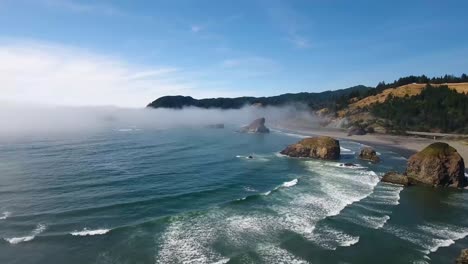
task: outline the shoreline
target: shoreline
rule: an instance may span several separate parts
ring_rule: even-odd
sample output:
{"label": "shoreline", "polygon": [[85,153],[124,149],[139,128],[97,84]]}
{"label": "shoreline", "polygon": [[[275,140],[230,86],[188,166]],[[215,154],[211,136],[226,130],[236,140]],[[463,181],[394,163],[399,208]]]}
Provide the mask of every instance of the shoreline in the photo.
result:
{"label": "shoreline", "polygon": [[[459,141],[453,140],[436,140],[412,136],[407,136],[383,134],[372,134],[348,136],[347,132],[339,129],[323,128],[318,128],[312,125],[309,125],[304,121],[297,120],[295,121],[284,122],[275,124],[272,127],[283,131],[301,134],[309,136],[329,136],[338,139],[357,142],[362,144],[385,149],[396,152],[406,158],[420,151],[429,145],[435,142],[443,142],[449,144],[456,149],[465,161],[468,161],[468,147]],[[464,172],[468,172],[466,168]]]}

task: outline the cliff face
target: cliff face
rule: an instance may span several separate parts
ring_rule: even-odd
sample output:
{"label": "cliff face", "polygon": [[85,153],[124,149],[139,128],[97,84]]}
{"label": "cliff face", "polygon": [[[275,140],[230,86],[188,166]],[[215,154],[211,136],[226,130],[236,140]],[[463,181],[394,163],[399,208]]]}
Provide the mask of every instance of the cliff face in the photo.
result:
{"label": "cliff face", "polygon": [[445,143],[438,142],[430,145],[420,152],[417,153],[410,157],[406,171],[406,174],[410,180],[419,183],[427,184],[435,186],[462,187],[466,186],[466,179],[464,175],[464,171],[465,167],[463,158],[460,155],[454,148]]}
{"label": "cliff face", "polygon": [[336,160],[340,158],[340,148],[339,141],[330,137],[323,136],[319,137],[313,137],[304,139],[295,144],[289,146],[280,153],[292,157],[300,157],[320,159],[329,160]]}

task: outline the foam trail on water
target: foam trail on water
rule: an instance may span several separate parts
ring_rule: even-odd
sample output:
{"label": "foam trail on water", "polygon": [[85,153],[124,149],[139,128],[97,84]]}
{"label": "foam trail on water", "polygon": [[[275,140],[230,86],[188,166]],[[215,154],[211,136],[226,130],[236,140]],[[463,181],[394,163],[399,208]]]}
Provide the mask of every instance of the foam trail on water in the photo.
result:
{"label": "foam trail on water", "polygon": [[32,241],[36,236],[43,232],[46,228],[46,226],[42,224],[38,224],[34,230],[32,231],[30,235],[22,237],[5,238],[3,239],[11,244],[18,244],[24,242]]}
{"label": "foam trail on water", "polygon": [[298,179],[293,179],[293,180],[285,182],[279,186],[274,188],[273,190],[262,193],[262,195],[268,196],[267,195],[271,194],[272,191],[275,191],[279,189],[280,188],[287,188],[295,186],[298,182]]}
{"label": "foam trail on water", "polygon": [[103,229],[89,230],[86,228],[85,228],[81,231],[75,231],[70,233],[71,235],[76,236],[90,236],[99,235],[103,235],[109,232],[111,230],[109,229]]}
{"label": "foam trail on water", "polygon": [[2,213],[2,216],[0,216],[0,220],[4,220],[8,218],[11,214],[10,212],[6,211]]}
{"label": "foam trail on water", "polygon": [[465,238],[468,234],[468,227],[463,227],[444,224],[427,223],[422,225],[418,225],[415,230],[408,230],[408,229],[396,226],[390,226],[386,227],[386,231],[404,240],[414,244],[419,247],[421,252],[424,253],[424,258],[428,258],[428,254],[435,252],[442,247],[447,247],[455,243],[455,241]]}

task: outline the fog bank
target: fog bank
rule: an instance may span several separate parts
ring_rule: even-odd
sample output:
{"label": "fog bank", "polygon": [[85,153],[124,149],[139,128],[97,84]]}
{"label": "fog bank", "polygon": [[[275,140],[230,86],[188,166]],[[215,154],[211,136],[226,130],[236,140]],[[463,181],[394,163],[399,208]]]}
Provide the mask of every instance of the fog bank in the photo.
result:
{"label": "fog bank", "polygon": [[44,137],[48,138],[55,137],[79,135],[87,135],[121,129],[164,129],[178,127],[200,127],[215,124],[221,124],[239,126],[246,125],[256,118],[265,117],[268,125],[272,126],[283,120],[298,118],[309,120],[313,122],[317,119],[304,107],[291,106],[279,107],[259,107],[247,106],[241,109],[235,110],[205,109],[196,108],[172,109],[131,109],[111,107],[62,107],[36,106],[9,104],[3,104],[0,108],[0,140],[11,140]]}

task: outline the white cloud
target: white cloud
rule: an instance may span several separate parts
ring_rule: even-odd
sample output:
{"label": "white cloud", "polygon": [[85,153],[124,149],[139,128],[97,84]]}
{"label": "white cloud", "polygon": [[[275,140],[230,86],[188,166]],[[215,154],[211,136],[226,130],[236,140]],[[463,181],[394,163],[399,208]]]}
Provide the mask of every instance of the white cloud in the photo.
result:
{"label": "white cloud", "polygon": [[309,39],[305,36],[307,36],[308,28],[311,23],[308,17],[302,15],[298,10],[294,9],[291,5],[286,2],[281,2],[273,2],[266,8],[268,13],[272,20],[286,36],[287,39],[294,47],[303,49],[311,47]]}
{"label": "white cloud", "polygon": [[308,48],[311,46],[309,40],[301,36],[297,35],[294,35],[289,38],[289,39],[291,42],[295,47],[303,49]]}
{"label": "white cloud", "polygon": [[[174,67],[150,67],[132,64],[118,58],[105,56],[70,47],[47,43],[10,41],[0,43],[0,100],[15,102],[81,106],[86,105],[111,105],[135,107],[143,107],[148,103],[160,96],[179,94],[199,94],[194,83],[186,81],[185,73]],[[203,93],[210,93],[206,89]]]}
{"label": "white cloud", "polygon": [[202,29],[203,31],[203,27],[199,25],[192,25],[191,27],[191,31],[195,33],[197,33],[201,31]]}

